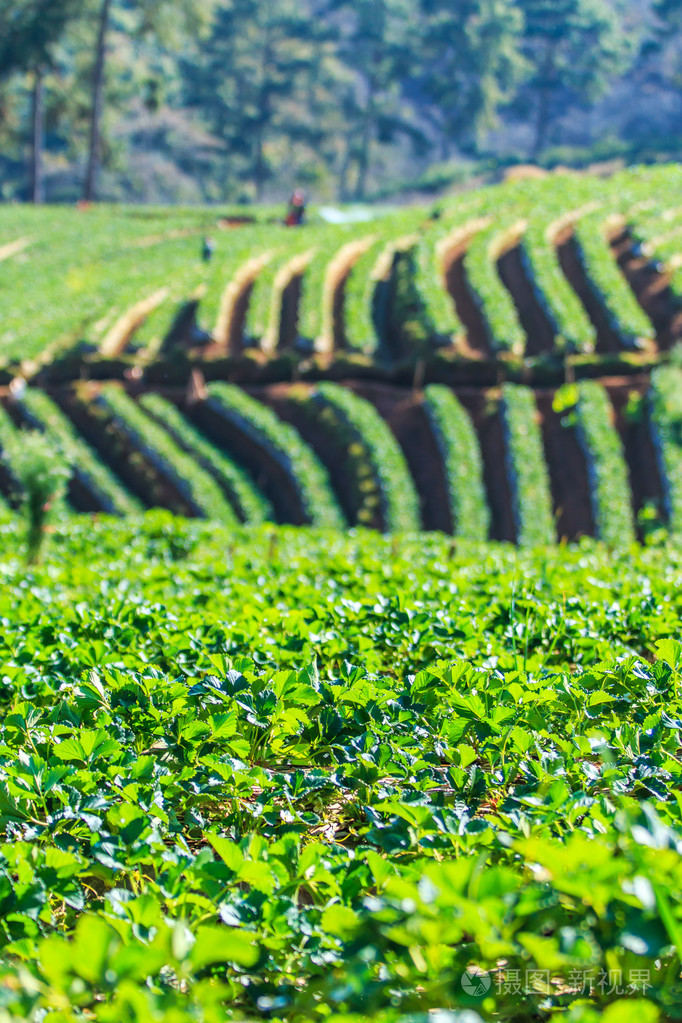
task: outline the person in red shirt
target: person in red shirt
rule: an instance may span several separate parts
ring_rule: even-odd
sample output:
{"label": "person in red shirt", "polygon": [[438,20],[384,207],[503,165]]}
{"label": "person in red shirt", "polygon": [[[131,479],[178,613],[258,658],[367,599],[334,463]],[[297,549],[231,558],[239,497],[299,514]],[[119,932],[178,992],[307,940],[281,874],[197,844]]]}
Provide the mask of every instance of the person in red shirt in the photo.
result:
{"label": "person in red shirt", "polygon": [[305,197],[304,192],[300,189],[296,189],[293,194],[290,200],[285,221],[286,226],[300,226],[303,222],[305,214]]}

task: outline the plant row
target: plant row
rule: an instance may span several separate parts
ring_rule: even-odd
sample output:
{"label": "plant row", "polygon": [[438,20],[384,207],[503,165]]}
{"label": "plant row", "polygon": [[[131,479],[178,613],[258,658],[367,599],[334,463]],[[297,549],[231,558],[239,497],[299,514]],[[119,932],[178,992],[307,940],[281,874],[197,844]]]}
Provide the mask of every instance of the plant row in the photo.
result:
{"label": "plant row", "polygon": [[589,353],[595,350],[596,332],[580,300],[563,271],[558,257],[556,236],[557,224],[555,217],[558,211],[551,208],[544,217],[537,215],[530,218],[522,240],[522,254],[526,270],[537,300],[543,308],[555,331],[555,350],[562,353]]}
{"label": "plant row", "polygon": [[556,537],[549,477],[534,394],[530,388],[505,385],[502,390],[500,412],[506,443],[507,468],[516,528],[517,543],[521,546],[537,546],[551,544]]}
{"label": "plant row", "polygon": [[30,425],[45,432],[67,459],[72,471],[81,481],[95,498],[104,512],[123,516],[138,513],[142,507],[79,434],[69,419],[46,393],[34,388],[28,388],[21,397],[19,404],[26,419]]}
{"label": "plant row", "polygon": [[483,466],[479,442],[471,419],[453,392],[447,387],[440,385],[429,385],[424,389],[423,406],[432,429],[444,468],[450,512],[454,535],[465,540],[481,542],[488,538],[490,525],[490,512],[487,502],[483,478]]}
{"label": "plant row", "polygon": [[467,248],[465,263],[467,278],[471,293],[481,312],[487,329],[489,346],[494,353],[507,353],[517,356],[523,356],[526,345],[526,337],[511,295],[504,284],[498,270],[498,261],[507,246],[514,243],[519,230],[515,216],[506,217],[507,223],[497,221],[477,233]]}
{"label": "plant row", "polygon": [[158,394],[150,392],[140,397],[140,404],[149,415],[167,430],[175,443],[204,470],[214,477],[233,509],[239,521],[243,523],[258,523],[272,518],[272,511],[266,498],[254,484],[243,468],[219,449],[188,421],[173,404]]}
{"label": "plant row", "polygon": [[588,281],[606,314],[610,324],[624,348],[636,350],[644,347],[653,342],[655,335],[653,325],[638,303],[633,293],[615,261],[607,236],[608,224],[605,220],[604,212],[600,210],[578,219],[575,225],[575,238]]}
{"label": "plant row", "polygon": [[[236,353],[244,347],[259,346],[270,355],[298,334],[308,347],[327,352],[334,338],[370,356],[381,350],[387,322],[400,326],[400,316],[391,311],[395,258],[412,238],[413,251],[407,265],[419,303],[410,300],[414,321],[403,342],[409,348],[412,341],[455,346],[464,336],[463,323],[444,278],[450,251],[464,244],[462,234],[468,222],[481,228],[466,241],[468,284],[484,318],[493,351],[524,355],[526,340],[515,304],[495,267],[508,244],[519,244],[526,273],[538,301],[556,331],[556,351],[590,353],[595,330],[561,269],[554,244],[556,225],[572,224],[589,283],[626,349],[651,342],[654,333],[613,258],[603,227],[612,216],[642,224],[647,236],[663,241],[678,229],[682,196],[677,168],[636,168],[607,179],[576,175],[501,184],[442,201],[436,209],[378,210],[369,222],[330,225],[311,214],[309,223],[296,231],[276,223],[252,223],[220,231],[216,210],[154,212],[142,219],[129,210],[34,211],[30,246],[3,265],[3,280],[14,301],[4,313],[0,337],[4,363],[29,374],[66,351],[84,352],[126,344],[140,350],[139,358],[148,362],[158,353],[182,302],[199,302],[199,332],[186,334],[186,343],[213,337],[218,351]],[[213,235],[213,259],[200,261],[203,236]],[[43,298],[39,309],[31,299],[39,291]]]}
{"label": "plant row", "polygon": [[674,535],[682,534],[682,371],[674,367],[659,367],[652,375],[651,388],[649,393],[650,415],[649,420],[663,486],[665,511],[670,531]]}
{"label": "plant row", "polygon": [[635,538],[629,478],[621,440],[614,422],[614,411],[604,387],[595,381],[584,381],[576,386],[575,423],[577,432],[587,463],[590,491],[597,536],[611,547],[620,547],[629,545]]}
{"label": "plant row", "polygon": [[377,527],[388,532],[406,532],[419,530],[421,525],[419,499],[403,453],[392,431],[373,405],[347,388],[331,383],[322,383],[299,401],[314,422],[314,429],[325,432],[336,450],[336,456],[352,482],[353,494],[346,496],[353,511],[353,519],[360,525]]}
{"label": "plant row", "polygon": [[210,409],[224,418],[269,455],[285,474],[298,495],[307,522],[313,525],[330,528],[343,528],[344,520],[329,481],[327,472],[312,450],[293,427],[283,421],[269,408],[251,397],[234,385],[217,383],[209,385],[207,403]]}
{"label": "plant row", "polygon": [[[388,532],[410,532],[421,528],[431,502],[456,537],[473,540],[507,534],[523,547],[549,543],[555,539],[553,484],[563,491],[561,453],[553,439],[549,455],[545,449],[545,430],[555,437],[555,423],[542,421],[531,388],[515,385],[461,397],[443,385],[429,385],[405,407],[408,420],[396,419],[396,433],[372,401],[348,387],[328,382],[265,391],[260,401],[235,385],[214,382],[181,412],[175,403],[151,391],[135,399],[115,384],[64,391],[59,407],[46,394],[31,388],[15,399],[24,425],[41,429],[72,470],[70,502],[77,510],[83,503],[83,489],[96,509],[120,515],[135,514],[143,504],[224,522],[256,524],[270,519],[342,530],[348,522]],[[561,388],[554,399],[554,412],[577,439],[589,491],[590,515],[596,535],[612,546],[629,544],[635,536],[633,491],[628,474],[642,471],[636,463],[629,468],[611,400],[603,386],[592,380]],[[656,450],[664,517],[672,533],[680,531],[679,467],[682,463],[682,436],[677,420],[682,371],[670,366],[655,371],[647,400],[639,397],[644,431],[649,430]],[[22,435],[4,408],[0,422],[0,490],[13,500],[12,460]],[[410,416],[421,416],[432,437],[433,478],[425,476],[407,425]],[[513,531],[504,524],[512,515]]]}
{"label": "plant row", "polygon": [[237,522],[236,515],[214,478],[180,447],[169,432],[147,415],[133,399],[116,385],[105,385],[88,405],[107,432],[116,434],[132,449],[130,457],[139,464],[143,459],[177,492],[193,514],[229,523]]}
{"label": "plant row", "polygon": [[552,551],[454,543],[440,534],[387,537],[178,521],[174,547],[153,512],[132,523],[76,520],[57,528],[47,562],[26,570],[14,529],[2,526],[0,737],[0,988],[6,1021],[238,1023],[506,1023],[553,1018],[579,1023],[659,1023],[679,1017],[682,931],[681,800],[682,645],[677,638],[681,553],[678,545],[613,552],[594,542]]}

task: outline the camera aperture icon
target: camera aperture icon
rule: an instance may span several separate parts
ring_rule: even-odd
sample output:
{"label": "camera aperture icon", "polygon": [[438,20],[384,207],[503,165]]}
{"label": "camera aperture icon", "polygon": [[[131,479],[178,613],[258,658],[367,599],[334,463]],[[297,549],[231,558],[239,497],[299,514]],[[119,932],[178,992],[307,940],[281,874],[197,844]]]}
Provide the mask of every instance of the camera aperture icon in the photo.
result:
{"label": "camera aperture icon", "polygon": [[472,997],[482,998],[489,992],[492,986],[492,978],[488,973],[478,972],[475,968],[471,968],[462,975],[461,981],[461,985],[464,992]]}

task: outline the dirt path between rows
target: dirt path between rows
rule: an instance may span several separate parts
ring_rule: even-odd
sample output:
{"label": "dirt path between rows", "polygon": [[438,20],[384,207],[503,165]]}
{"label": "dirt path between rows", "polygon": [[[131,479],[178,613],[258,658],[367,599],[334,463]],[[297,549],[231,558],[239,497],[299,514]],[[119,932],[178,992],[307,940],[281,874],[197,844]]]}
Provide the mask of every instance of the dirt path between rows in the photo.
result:
{"label": "dirt path between rows", "polygon": [[525,355],[531,357],[553,352],[557,331],[549,316],[541,304],[529,278],[524,264],[521,244],[516,244],[503,253],[498,260],[497,266],[500,278],[510,294],[513,301],[526,336]]}
{"label": "dirt path between rows", "polygon": [[464,243],[452,250],[448,255],[448,260],[445,267],[445,276],[448,291],[454,303],[457,314],[466,331],[466,353],[475,358],[490,358],[493,354],[489,339],[488,329],[483,315],[473,296],[466,273],[465,258],[468,244]]}
{"label": "dirt path between rows", "polygon": [[629,475],[635,521],[639,513],[649,504],[654,504],[659,510],[663,508],[664,489],[660,474],[658,461],[646,415],[639,413],[627,414],[631,394],[641,395],[645,386],[640,382],[624,382],[606,387],[614,409],[615,424],[622,441]]}
{"label": "dirt path between rows", "polygon": [[562,415],[553,410],[555,390],[536,391],[536,403],[540,415],[544,449],[550,480],[558,540],[574,541],[583,536],[594,536],[595,526],[592,510],[587,465],[574,428],[569,428],[562,423]]}
{"label": "dirt path between rows", "polygon": [[612,249],[615,257],[640,306],[652,322],[656,331],[656,345],[661,350],[668,350],[682,338],[682,310],[670,287],[670,275],[667,271],[658,269],[655,263],[635,250],[634,239],[627,231],[612,240]]}
{"label": "dirt path between rows", "polygon": [[612,326],[603,305],[594,292],[581,260],[578,245],[573,233],[572,227],[568,227],[557,235],[556,242],[557,252],[562,270],[582,303],[597,333],[596,352],[600,354],[614,353],[622,351],[620,338]]}

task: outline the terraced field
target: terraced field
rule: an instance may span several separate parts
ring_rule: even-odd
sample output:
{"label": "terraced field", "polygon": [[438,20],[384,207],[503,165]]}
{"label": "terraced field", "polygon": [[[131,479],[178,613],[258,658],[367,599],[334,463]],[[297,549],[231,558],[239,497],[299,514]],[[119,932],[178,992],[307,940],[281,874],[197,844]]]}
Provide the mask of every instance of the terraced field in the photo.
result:
{"label": "terraced field", "polygon": [[[4,364],[0,407],[0,1023],[544,1023],[668,1023],[682,1018],[682,358],[682,195],[678,167],[632,171],[607,180],[564,176],[473,192],[429,210],[409,209],[334,228],[316,220],[300,230],[238,220],[237,211],[0,210],[0,326]],[[213,262],[198,261],[201,239],[209,230],[217,240]]]}
{"label": "terraced field", "polygon": [[[431,208],[380,212],[362,224],[329,225],[313,215],[304,229],[285,229],[261,210],[253,223],[233,211],[0,210],[0,355],[5,388],[0,394],[5,432],[33,426],[50,432],[74,466],[68,499],[73,510],[125,514],[147,506],[231,522],[273,521],[340,528],[364,524],[387,532],[439,529],[461,537],[500,539],[528,545],[591,535],[618,544],[682,527],[680,400],[682,378],[676,346],[682,335],[682,170],[673,166],[631,170],[607,179],[566,174],[474,191]],[[7,461],[0,474],[4,504],[19,500]],[[201,238],[210,232],[217,246],[212,262],[199,262]]]}

